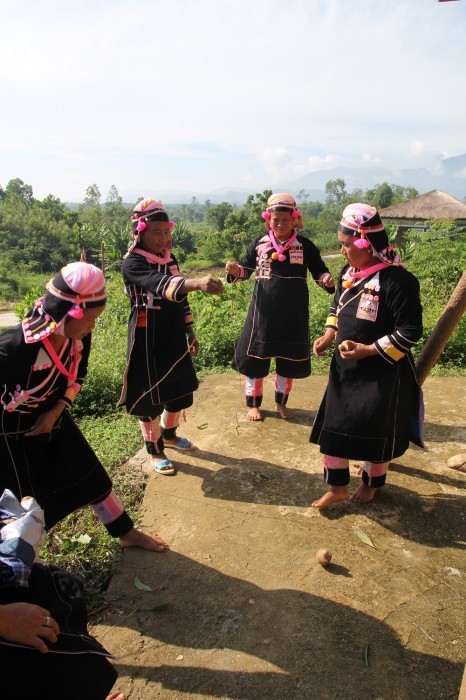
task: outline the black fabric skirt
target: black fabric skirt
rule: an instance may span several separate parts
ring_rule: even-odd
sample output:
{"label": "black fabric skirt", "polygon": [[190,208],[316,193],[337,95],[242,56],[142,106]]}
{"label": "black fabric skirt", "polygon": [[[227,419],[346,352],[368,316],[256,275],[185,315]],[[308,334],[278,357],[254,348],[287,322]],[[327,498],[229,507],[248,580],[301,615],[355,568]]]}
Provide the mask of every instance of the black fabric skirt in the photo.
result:
{"label": "black fabric skirt", "polygon": [[380,358],[369,358],[360,362],[339,362],[333,357],[331,365],[328,385],[315,419],[311,432],[310,441],[319,445],[321,453],[332,456],[374,462],[384,462],[403,455],[411,442],[422,447],[421,427],[423,422],[422,409],[422,394],[416,381],[411,357],[407,356],[395,365],[388,365]]}
{"label": "black fabric skirt", "polygon": [[27,437],[23,434],[0,434],[0,490],[8,488],[20,499],[27,496],[33,496],[44,511],[46,528],[49,529],[68,515],[83,506],[103,500],[112,491],[112,483],[107,473],[83,435],[66,410],[62,415],[51,433],[33,437]]}
{"label": "black fabric skirt", "polygon": [[182,398],[186,397],[186,405],[182,405],[178,410],[182,410],[192,405],[192,394],[199,386],[190,355],[185,352],[187,348],[185,334],[177,345],[165,342],[165,350],[163,340],[158,340],[157,347],[151,342],[147,347],[148,338],[146,328],[136,328],[135,333],[135,339],[125,377],[124,399],[119,403],[126,406],[127,413],[138,416],[151,416],[160,415],[161,410],[156,408],[175,401],[179,406],[183,403]]}
{"label": "black fabric skirt", "polygon": [[61,629],[56,644],[48,643],[49,652],[44,654],[28,647],[12,643],[0,638],[0,658],[3,671],[1,684],[3,697],[13,700],[23,700],[27,697],[47,698],[47,700],[62,700],[66,698],[74,700],[104,700],[114,685],[117,674],[107,657],[111,656],[87,630],[87,616],[82,583],[74,576],[52,565],[33,564],[28,587],[0,587],[0,604],[23,602],[38,605],[48,610]]}

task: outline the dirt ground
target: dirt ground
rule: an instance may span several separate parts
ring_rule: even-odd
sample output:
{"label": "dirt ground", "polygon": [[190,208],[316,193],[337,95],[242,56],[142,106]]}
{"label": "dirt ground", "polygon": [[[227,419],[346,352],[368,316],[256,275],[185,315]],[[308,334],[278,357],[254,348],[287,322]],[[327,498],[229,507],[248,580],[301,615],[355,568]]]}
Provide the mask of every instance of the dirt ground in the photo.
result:
{"label": "dirt ground", "polygon": [[[179,469],[173,478],[151,473],[143,505],[142,528],[163,536],[171,545],[162,555],[136,550],[127,551],[107,593],[108,607],[92,630],[104,645],[115,654],[119,678],[117,685],[132,700],[207,700],[211,698],[242,700],[392,700],[457,698],[464,666],[465,578],[466,565],[465,490],[466,473],[447,468],[446,459],[466,451],[466,378],[431,378],[425,383],[426,417],[426,450],[412,449],[391,464],[388,483],[372,504],[363,506],[345,502],[318,513],[309,504],[325,490],[318,448],[308,442],[310,427],[326,383],[325,376],[295,382],[290,403],[297,416],[287,423],[274,411],[272,378],[265,380],[263,423],[246,421],[241,379],[234,375],[211,375],[203,380],[181,432],[197,443],[199,450],[183,455],[167,450]],[[333,562],[325,569],[315,562],[316,549],[324,547],[333,551]],[[149,470],[143,450],[133,459]],[[352,486],[358,484],[357,467],[353,467]],[[138,580],[151,590],[139,590]],[[373,547],[360,538],[366,534]]]}

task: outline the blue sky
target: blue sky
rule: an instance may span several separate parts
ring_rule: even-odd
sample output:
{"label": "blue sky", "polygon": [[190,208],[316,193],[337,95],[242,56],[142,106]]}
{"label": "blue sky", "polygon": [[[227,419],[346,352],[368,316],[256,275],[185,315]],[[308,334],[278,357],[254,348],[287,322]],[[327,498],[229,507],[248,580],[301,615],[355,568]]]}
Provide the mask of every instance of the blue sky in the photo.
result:
{"label": "blue sky", "polygon": [[35,197],[42,198],[50,193],[64,200],[82,201],[87,186],[96,182],[104,200],[112,183],[127,202],[141,195],[163,197],[169,192],[203,193],[230,186],[255,192],[289,182],[311,171],[341,166],[362,167],[374,164],[394,168],[426,167],[434,171],[441,159],[466,153],[466,0],[443,2],[431,0],[185,0],[0,0],[2,35],[0,46],[0,185],[17,176],[33,187]]}

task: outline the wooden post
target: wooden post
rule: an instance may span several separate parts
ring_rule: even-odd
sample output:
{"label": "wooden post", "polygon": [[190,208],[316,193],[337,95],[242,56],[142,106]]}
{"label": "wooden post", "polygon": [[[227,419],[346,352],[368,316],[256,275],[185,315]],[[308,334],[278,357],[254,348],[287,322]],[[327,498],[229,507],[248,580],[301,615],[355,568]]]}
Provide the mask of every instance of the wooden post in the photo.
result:
{"label": "wooden post", "polygon": [[416,363],[416,371],[419,384],[422,385],[433,367],[463,315],[466,308],[466,270],[462,276],[449,301],[419,356]]}

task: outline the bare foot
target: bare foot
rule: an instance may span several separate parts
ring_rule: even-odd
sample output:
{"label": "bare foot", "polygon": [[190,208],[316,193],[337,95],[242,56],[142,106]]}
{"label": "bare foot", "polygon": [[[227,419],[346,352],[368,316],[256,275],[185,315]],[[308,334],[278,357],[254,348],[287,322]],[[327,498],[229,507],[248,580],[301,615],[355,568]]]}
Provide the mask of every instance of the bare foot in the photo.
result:
{"label": "bare foot", "polygon": [[320,498],[312,503],[312,507],[319,509],[323,509],[337,502],[349,499],[349,494],[348,490],[346,486],[331,486],[329,491]]}
{"label": "bare foot", "polygon": [[119,691],[112,691],[107,697],[105,700],[126,700],[126,696],[124,694]]}
{"label": "bare foot", "polygon": [[279,404],[275,404],[278,412],[281,417],[282,418],[286,420],[294,418],[294,413],[288,409],[286,405]]}
{"label": "bare foot", "polygon": [[247,418],[252,421],[261,421],[262,417],[260,411],[258,407],[250,407],[247,413]]}
{"label": "bare foot", "polygon": [[356,489],[351,496],[350,500],[354,502],[361,503],[367,503],[372,501],[378,489],[369,486],[363,483],[361,483]]}
{"label": "bare foot", "polygon": [[125,535],[119,538],[119,543],[122,548],[131,547],[137,547],[152,551],[163,551],[168,546],[162,538],[149,535],[134,527],[132,527]]}

